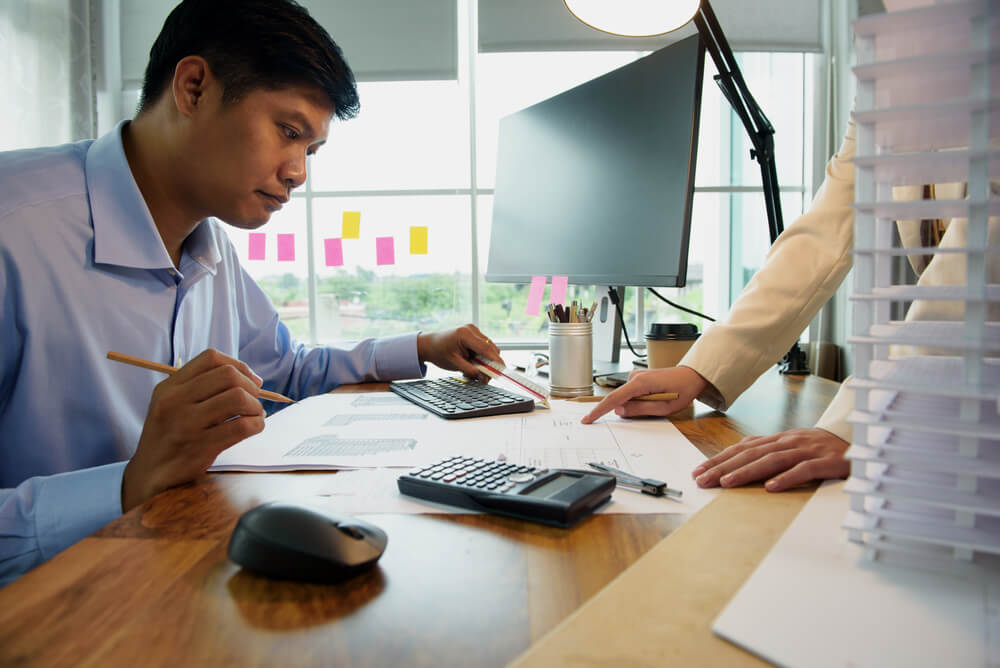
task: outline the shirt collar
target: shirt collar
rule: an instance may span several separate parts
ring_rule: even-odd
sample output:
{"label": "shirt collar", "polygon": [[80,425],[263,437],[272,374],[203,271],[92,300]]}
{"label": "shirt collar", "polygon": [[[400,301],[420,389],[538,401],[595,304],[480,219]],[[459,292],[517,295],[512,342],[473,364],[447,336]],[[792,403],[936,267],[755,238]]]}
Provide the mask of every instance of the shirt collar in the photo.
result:
{"label": "shirt collar", "polygon": [[[86,177],[91,216],[94,229],[94,263],[146,269],[170,269],[173,265],[130,169],[125,155],[121,133],[129,121],[125,120],[118,124],[115,129],[95,141],[88,150],[86,158]],[[184,242],[184,251],[213,274],[221,258],[210,221],[206,219],[201,222]]]}

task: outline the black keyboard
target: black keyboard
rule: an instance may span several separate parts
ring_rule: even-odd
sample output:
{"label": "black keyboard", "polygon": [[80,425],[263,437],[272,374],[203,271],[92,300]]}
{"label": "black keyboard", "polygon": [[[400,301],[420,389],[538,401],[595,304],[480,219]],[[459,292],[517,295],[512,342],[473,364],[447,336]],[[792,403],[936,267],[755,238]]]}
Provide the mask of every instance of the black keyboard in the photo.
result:
{"label": "black keyboard", "polygon": [[534,400],[504,389],[462,377],[450,377],[441,379],[427,379],[412,381],[393,381],[389,386],[391,391],[419,406],[443,418],[450,419],[477,417],[502,414],[528,412],[534,409]]}

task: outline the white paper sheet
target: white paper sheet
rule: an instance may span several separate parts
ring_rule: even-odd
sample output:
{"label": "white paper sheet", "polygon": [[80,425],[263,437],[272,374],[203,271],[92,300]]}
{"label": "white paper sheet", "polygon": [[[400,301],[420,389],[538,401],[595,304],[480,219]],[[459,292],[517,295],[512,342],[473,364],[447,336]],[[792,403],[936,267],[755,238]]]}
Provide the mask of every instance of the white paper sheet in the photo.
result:
{"label": "white paper sheet", "polygon": [[420,437],[430,434],[427,425],[437,418],[391,393],[370,393],[366,394],[327,394],[315,396],[293,404],[267,418],[265,428],[261,433],[246,439],[222,452],[209,471],[274,471],[389,466],[413,466],[417,461],[416,450]]}
{"label": "white paper sheet", "polygon": [[[282,470],[411,467],[432,463],[450,455],[459,454],[554,468],[587,468],[587,462],[600,462],[643,477],[656,478],[683,492],[681,499],[653,497],[624,489],[618,490],[603,512],[638,513],[694,513],[713,498],[717,491],[699,489],[689,474],[705,457],[667,420],[624,420],[611,414],[592,425],[581,425],[580,419],[593,405],[554,400],[550,409],[528,413],[457,420],[443,420],[390,393],[360,394],[328,394],[304,400],[268,418],[265,430],[222,453],[210,470],[269,471]],[[416,501],[399,495],[395,482],[400,470],[357,471],[333,477],[323,493],[342,499],[344,512],[455,512],[453,508]],[[327,448],[331,454],[303,454],[303,443]]]}
{"label": "white paper sheet", "polygon": [[821,487],[715,622],[712,631],[770,661],[783,666],[891,667],[992,666],[1000,659],[996,632],[1000,615],[1000,572],[980,571],[964,575],[872,562],[864,557],[864,548],[848,541],[841,524],[848,509],[848,497],[843,492],[844,482],[828,482]]}

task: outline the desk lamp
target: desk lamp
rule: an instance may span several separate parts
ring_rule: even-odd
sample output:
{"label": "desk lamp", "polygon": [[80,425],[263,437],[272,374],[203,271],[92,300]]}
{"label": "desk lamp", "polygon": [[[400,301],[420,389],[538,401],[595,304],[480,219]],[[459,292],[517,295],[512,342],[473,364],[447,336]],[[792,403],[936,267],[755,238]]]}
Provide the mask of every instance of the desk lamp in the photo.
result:
{"label": "desk lamp", "polygon": [[[783,230],[783,224],[774,154],[773,127],[747,88],[734,55],[708,0],[618,0],[613,3],[602,0],[564,0],[566,7],[579,20],[592,28],[611,34],[629,37],[652,37],[679,29],[693,20],[705,47],[712,58],[718,71],[714,78],[728,102],[743,124],[753,146],[749,154],[760,166],[770,240],[772,244]],[[795,342],[782,362],[781,372],[789,374],[808,374],[804,354]]]}

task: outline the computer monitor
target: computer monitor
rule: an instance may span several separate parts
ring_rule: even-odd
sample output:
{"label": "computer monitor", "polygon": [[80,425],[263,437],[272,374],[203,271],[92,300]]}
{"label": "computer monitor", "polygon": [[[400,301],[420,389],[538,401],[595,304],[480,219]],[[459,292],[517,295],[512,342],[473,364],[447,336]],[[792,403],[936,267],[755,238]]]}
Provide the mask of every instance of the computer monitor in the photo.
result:
{"label": "computer monitor", "polygon": [[[678,287],[685,286],[705,49],[696,35],[668,46],[620,68],[501,119],[500,124],[492,229],[486,281],[528,283],[534,275],[567,276],[571,284],[596,286],[605,291],[625,286]],[[618,362],[620,328],[605,293],[595,323],[595,360]]]}

